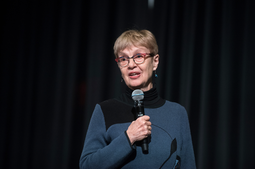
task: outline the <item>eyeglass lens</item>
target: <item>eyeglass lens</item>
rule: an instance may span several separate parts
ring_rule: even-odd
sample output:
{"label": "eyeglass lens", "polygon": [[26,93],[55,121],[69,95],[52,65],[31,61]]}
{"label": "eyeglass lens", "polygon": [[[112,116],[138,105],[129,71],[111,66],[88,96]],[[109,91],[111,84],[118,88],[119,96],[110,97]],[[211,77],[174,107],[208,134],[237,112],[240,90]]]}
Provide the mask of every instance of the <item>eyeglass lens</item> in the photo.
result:
{"label": "eyeglass lens", "polygon": [[120,67],[121,65],[123,67],[128,65],[129,63],[129,59],[133,59],[136,64],[140,64],[144,62],[144,55],[140,54],[136,55],[131,58],[127,57],[124,57],[120,59],[119,60]]}

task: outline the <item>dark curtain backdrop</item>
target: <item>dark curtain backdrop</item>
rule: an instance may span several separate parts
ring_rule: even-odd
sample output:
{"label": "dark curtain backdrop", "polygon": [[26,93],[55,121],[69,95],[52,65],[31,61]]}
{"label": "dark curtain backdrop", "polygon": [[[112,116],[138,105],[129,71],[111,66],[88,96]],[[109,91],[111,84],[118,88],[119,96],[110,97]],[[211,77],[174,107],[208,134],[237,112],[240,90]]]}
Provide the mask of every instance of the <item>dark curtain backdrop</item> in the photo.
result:
{"label": "dark curtain backdrop", "polygon": [[0,168],[7,169],[55,169],[59,168],[66,169],[78,168],[79,159],[90,118],[96,103],[118,96],[126,86],[121,81],[119,70],[115,62],[112,48],[115,40],[123,31],[132,28],[151,30],[157,38],[159,47],[160,63],[158,71],[157,86],[161,97],[182,104],[188,112],[197,165],[201,169],[218,168],[227,169],[240,168],[254,168],[254,159],[255,67],[255,32],[254,0],[157,0],[151,4],[152,0],[92,0],[88,1],[80,0],[66,0],[36,1],[14,0],[1,3],[1,58],[0,69],[1,73],[0,94]]}

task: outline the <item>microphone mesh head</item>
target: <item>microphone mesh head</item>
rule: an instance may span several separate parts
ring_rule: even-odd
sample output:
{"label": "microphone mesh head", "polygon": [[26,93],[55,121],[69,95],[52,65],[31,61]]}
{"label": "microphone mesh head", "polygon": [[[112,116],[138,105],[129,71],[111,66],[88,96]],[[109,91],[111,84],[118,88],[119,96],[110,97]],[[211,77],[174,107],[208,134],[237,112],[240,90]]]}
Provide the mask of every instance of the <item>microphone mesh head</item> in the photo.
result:
{"label": "microphone mesh head", "polygon": [[137,89],[133,91],[131,97],[132,95],[132,99],[135,101],[139,101],[143,99],[144,99],[144,94],[142,90],[138,89]]}

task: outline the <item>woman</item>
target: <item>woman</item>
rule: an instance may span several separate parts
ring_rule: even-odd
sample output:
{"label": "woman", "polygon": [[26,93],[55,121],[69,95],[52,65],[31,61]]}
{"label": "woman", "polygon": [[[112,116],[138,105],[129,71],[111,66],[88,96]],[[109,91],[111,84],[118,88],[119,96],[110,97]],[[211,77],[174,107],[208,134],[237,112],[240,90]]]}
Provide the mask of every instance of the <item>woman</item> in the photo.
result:
{"label": "woman", "polygon": [[[159,97],[155,86],[153,82],[159,62],[158,47],[154,36],[149,30],[128,30],[121,35],[116,41],[114,45],[114,53],[116,57],[116,61],[120,69],[122,77],[126,84],[127,88],[126,92],[116,99],[110,99],[96,105],[89,126],[80,160],[80,168],[136,168],[186,168],[190,169],[195,168],[195,161],[188,119],[186,111],[181,105],[163,99]],[[134,102],[131,97],[132,92],[136,89],[141,89],[144,93],[144,97],[143,102],[145,115],[136,119],[132,113]],[[140,142],[144,139],[148,139],[149,150],[147,154],[143,153]]]}

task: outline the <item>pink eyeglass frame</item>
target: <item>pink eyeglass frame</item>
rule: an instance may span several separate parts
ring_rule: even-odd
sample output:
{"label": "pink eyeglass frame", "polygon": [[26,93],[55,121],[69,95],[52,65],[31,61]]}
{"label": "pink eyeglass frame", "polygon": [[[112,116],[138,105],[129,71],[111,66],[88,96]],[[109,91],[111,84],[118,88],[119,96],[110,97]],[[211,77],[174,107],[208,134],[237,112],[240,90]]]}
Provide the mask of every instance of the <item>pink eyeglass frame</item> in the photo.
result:
{"label": "pink eyeglass frame", "polygon": [[[148,55],[153,56],[153,54],[151,53],[138,53],[136,54],[131,57],[127,57],[128,59],[132,59],[136,56],[138,55],[142,55],[144,57]],[[115,59],[115,60],[118,64],[119,59],[124,57],[122,56],[120,57]]]}

